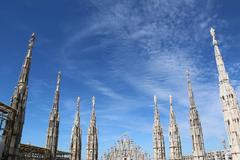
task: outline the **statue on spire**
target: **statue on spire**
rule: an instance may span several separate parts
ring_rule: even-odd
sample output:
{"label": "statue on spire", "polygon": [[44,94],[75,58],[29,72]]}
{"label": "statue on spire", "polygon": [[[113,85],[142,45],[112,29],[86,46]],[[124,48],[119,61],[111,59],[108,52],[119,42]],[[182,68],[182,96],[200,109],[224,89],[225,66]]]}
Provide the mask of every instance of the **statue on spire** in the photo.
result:
{"label": "statue on spire", "polygon": [[57,88],[56,86],[57,89],[55,90],[59,91],[61,78],[61,71],[58,72],[57,81]]}
{"label": "statue on spire", "polygon": [[92,100],[92,107],[95,108],[95,97],[93,95]]}
{"label": "statue on spire", "polygon": [[157,106],[158,100],[156,94],[154,97],[154,105]]}
{"label": "statue on spire", "polygon": [[77,97],[77,111],[80,112],[80,97]]}
{"label": "statue on spire", "polygon": [[210,29],[210,33],[213,39],[215,39],[215,30],[212,26]]}
{"label": "statue on spire", "polygon": [[212,39],[213,45],[217,45],[218,44],[216,38],[215,29],[211,27],[210,32],[210,33],[212,37]]}
{"label": "statue on spire", "polygon": [[172,95],[169,96],[170,100],[170,107],[172,111],[172,109],[173,101],[172,103],[173,99],[172,101]]}
{"label": "statue on spire", "polygon": [[31,38],[29,40],[28,48],[32,48],[34,44],[36,37],[35,38],[35,33],[32,33]]}

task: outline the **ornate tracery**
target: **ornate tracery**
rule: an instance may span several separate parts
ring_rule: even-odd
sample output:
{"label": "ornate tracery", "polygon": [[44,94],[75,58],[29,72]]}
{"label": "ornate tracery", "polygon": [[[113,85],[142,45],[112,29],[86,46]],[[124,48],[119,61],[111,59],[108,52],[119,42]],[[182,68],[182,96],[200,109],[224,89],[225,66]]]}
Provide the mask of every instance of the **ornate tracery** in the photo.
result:
{"label": "ornate tracery", "polygon": [[134,143],[132,139],[125,135],[126,136],[124,136],[118,140],[115,146],[111,148],[112,149],[103,155],[102,160],[150,160],[150,156],[142,150],[142,148]]}

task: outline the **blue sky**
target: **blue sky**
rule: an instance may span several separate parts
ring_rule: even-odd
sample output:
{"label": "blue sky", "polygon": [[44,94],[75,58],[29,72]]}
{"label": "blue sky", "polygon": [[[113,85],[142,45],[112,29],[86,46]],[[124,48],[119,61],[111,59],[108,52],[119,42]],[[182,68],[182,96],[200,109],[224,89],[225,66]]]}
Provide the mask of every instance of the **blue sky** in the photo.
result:
{"label": "blue sky", "polygon": [[162,125],[164,130],[167,154],[168,150],[169,95],[173,95],[174,108],[180,129],[184,154],[191,154],[191,143],[188,119],[188,100],[185,75],[185,69],[190,68],[192,75],[193,87],[202,123],[205,141],[205,146],[207,151],[223,148],[221,142],[225,136],[225,130],[218,95],[218,84],[217,73],[209,29],[211,25],[215,27],[220,46],[232,84],[240,96],[239,77],[240,65],[239,61],[240,39],[239,2],[232,0],[228,1],[220,0],[123,0],[119,1],[107,0],[44,0],[38,1],[28,0],[16,1],[10,0],[6,1],[2,0],[0,7],[0,53],[1,57],[0,70],[1,75],[0,84],[0,100],[8,105],[25,55],[28,39],[32,32],[36,32],[37,40],[33,53],[32,65],[29,82],[29,93],[22,142],[45,147],[46,134],[48,123],[48,119],[52,106],[57,74],[58,70],[62,71],[62,78],[60,104],[60,121],[59,149],[69,151],[71,130],[74,118],[76,97],[81,96],[81,126],[83,130],[83,158],[85,155],[87,130],[89,123],[91,107],[91,97],[96,95],[97,124],[99,131],[99,149],[100,155],[114,144],[117,139],[126,133],[148,153],[152,154],[153,95],[157,95],[159,99],[160,115]]}

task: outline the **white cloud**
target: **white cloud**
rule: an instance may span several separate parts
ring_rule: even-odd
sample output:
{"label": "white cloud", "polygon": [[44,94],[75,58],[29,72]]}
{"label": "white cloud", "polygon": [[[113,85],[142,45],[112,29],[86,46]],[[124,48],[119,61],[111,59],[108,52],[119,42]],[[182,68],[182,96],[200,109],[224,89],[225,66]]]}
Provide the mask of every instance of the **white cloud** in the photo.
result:
{"label": "white cloud", "polygon": [[101,82],[97,80],[90,80],[90,81],[86,83],[91,86],[92,86],[92,87],[100,92],[100,94],[102,94],[108,97],[115,99],[122,100],[124,99],[123,96],[118,93],[117,93],[111,88],[110,88]]}
{"label": "white cloud", "polygon": [[[104,71],[108,78],[114,81],[119,80],[127,86],[125,91],[132,90],[148,97],[156,94],[164,104],[168,103],[168,98],[170,94],[174,96],[176,114],[181,130],[184,139],[189,138],[188,115],[188,100],[185,76],[185,70],[190,69],[192,74],[193,86],[203,126],[204,134],[207,140],[212,139],[216,141],[225,134],[223,127],[221,110],[218,98],[218,90],[215,70],[213,71],[211,62],[204,63],[203,50],[210,46],[209,29],[212,22],[221,23],[215,20],[218,17],[209,13],[213,4],[209,3],[205,5],[199,1],[190,0],[180,1],[171,0],[129,1],[124,0],[119,2],[107,0],[91,0],[91,3],[99,10],[86,30],[78,31],[68,39],[63,51],[67,50],[69,53],[65,58],[64,62],[69,69],[68,73],[74,78],[78,74],[84,75],[88,80],[86,83],[94,88],[103,95],[111,98],[113,105],[106,106],[106,108],[99,110],[99,116],[104,119],[115,122],[117,126],[122,127],[136,132],[144,132],[149,129],[152,124],[149,120],[145,123],[144,118],[140,117],[137,121],[132,117],[124,116],[124,114],[130,114],[132,110],[136,109],[140,102],[140,97],[128,104],[132,96],[128,97],[115,90],[113,86],[107,84],[102,80],[97,79],[94,73],[87,73],[84,70],[78,71],[78,60],[74,56],[88,53],[90,49],[98,52],[99,46],[110,47],[113,42],[118,44],[111,50],[111,54],[105,57],[104,62],[107,67]],[[88,37],[93,37],[97,35],[107,35],[112,37],[111,42],[107,41],[88,47],[83,47],[82,50],[76,50],[76,46],[81,44]],[[87,66],[92,62],[83,60],[80,62]],[[168,108],[164,108],[162,113],[166,117]],[[122,111],[117,115],[111,114],[114,111]],[[138,127],[140,123],[144,124],[145,128]],[[167,124],[164,124],[165,134],[167,129]],[[209,140],[205,142],[208,150]],[[125,124],[126,119],[131,123]],[[162,123],[168,121],[164,118]],[[127,101],[126,103],[121,101]]]}

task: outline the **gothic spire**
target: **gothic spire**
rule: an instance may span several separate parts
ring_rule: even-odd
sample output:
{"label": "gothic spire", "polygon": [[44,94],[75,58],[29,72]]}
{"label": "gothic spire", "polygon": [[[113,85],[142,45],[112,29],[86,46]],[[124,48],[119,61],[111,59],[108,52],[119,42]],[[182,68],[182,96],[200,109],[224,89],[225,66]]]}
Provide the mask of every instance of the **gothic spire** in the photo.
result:
{"label": "gothic spire", "polygon": [[153,134],[153,146],[154,156],[154,160],[164,160],[166,159],[165,150],[165,144],[164,140],[163,131],[160,125],[160,120],[158,108],[158,101],[157,96],[154,96],[154,117]]}
{"label": "gothic spire", "polygon": [[240,122],[239,124],[240,116],[240,112],[237,98],[236,93],[230,83],[230,81],[224,65],[223,59],[220,52],[217,40],[216,39],[215,31],[212,27],[210,30],[211,37],[212,36],[215,55],[216,62],[219,76],[219,80],[220,98],[223,108],[223,112],[225,124],[226,131],[227,131],[230,148],[232,155],[232,159],[235,160],[239,160],[240,158]]}
{"label": "gothic spire", "polygon": [[178,127],[176,121],[175,115],[173,109],[172,100],[172,96],[170,96],[170,115],[169,132],[169,136],[170,152],[170,160],[182,160],[182,154],[181,141],[179,132]]}
{"label": "gothic spire", "polygon": [[203,135],[201,124],[199,116],[196,105],[195,104],[192,87],[190,78],[190,74],[191,73],[187,72],[188,90],[190,106],[189,116],[190,120],[190,126],[192,137],[193,158],[193,160],[204,160],[206,159]]}
{"label": "gothic spire", "polygon": [[217,66],[219,75],[219,82],[222,83],[226,81],[229,81],[229,78],[225,68],[222,56],[220,50],[218,46],[218,41],[216,39],[215,29],[211,28],[210,31],[210,33],[212,37],[212,41],[214,48],[215,55],[216,61]]}
{"label": "gothic spire", "polygon": [[60,90],[61,72],[58,72],[56,88],[55,92],[53,105],[52,110],[50,114],[49,125],[48,129],[47,138],[46,148],[50,149],[51,155],[51,159],[54,160],[56,158],[56,154],[58,145],[59,125],[60,121],[59,112],[59,104]]}
{"label": "gothic spire", "polygon": [[81,160],[81,137],[82,133],[81,135],[80,120],[80,97],[78,97],[77,100],[77,108],[74,124],[72,129],[71,144],[71,160]]}
{"label": "gothic spire", "polygon": [[86,160],[98,160],[98,135],[96,125],[96,121],[95,104],[95,98],[93,95],[92,100],[92,112],[90,121],[90,125],[88,130],[87,143],[87,153]]}
{"label": "gothic spire", "polygon": [[35,40],[35,35],[34,32],[29,40],[27,53],[25,58],[19,78],[18,83],[14,91],[13,95],[11,99],[11,107],[16,110],[16,112],[9,115],[9,118],[12,119],[12,122],[8,122],[6,125],[6,130],[8,130],[8,132],[3,134],[7,134],[5,139],[5,143],[3,156],[7,156],[9,160],[14,159],[15,159],[16,154],[17,156],[19,152],[19,146],[21,141],[22,133],[23,126],[25,117],[25,112],[28,94],[28,79],[30,70],[32,54],[32,51]]}

